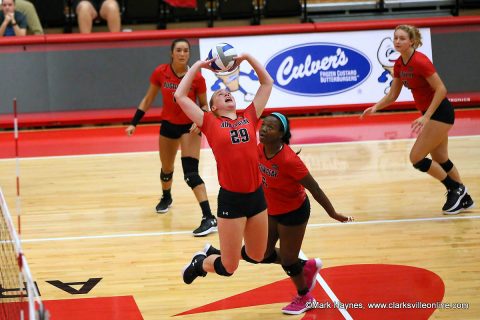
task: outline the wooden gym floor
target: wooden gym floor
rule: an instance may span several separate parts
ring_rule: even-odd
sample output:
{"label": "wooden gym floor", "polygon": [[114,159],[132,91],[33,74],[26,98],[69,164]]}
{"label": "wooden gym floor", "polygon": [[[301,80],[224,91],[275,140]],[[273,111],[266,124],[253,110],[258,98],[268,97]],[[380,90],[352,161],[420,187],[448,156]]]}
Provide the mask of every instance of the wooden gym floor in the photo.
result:
{"label": "wooden gym floor", "polygon": [[[295,294],[293,286],[279,265],[251,265],[243,262],[233,277],[226,279],[210,274],[188,286],[182,283],[180,272],[193,253],[202,249],[206,241],[218,246],[216,233],[200,239],[192,237],[191,232],[199,223],[200,211],[190,190],[183,181],[180,161],[177,157],[173,189],[174,203],[168,214],[160,215],[153,212],[159,196],[159,163],[156,148],[157,126],[140,126],[135,137],[125,138],[122,127],[20,131],[21,212],[23,247],[42,297],[54,319],[194,319],[470,319],[480,319],[480,210],[476,209],[453,216],[441,215],[445,189],[441,184],[412,168],[407,157],[413,142],[408,127],[415,114],[382,115],[364,123],[353,117],[296,119],[292,121],[294,149],[302,149],[300,155],[338,211],[355,217],[356,223],[340,224],[330,219],[317,203],[312,200],[312,214],[303,245],[303,253],[309,257],[320,257],[325,264],[313,295],[323,306],[300,316],[284,316],[280,310]],[[450,141],[450,154],[477,205],[480,199],[480,110],[458,110],[458,119]],[[0,183],[15,221],[15,160],[12,154],[12,132],[0,132]],[[206,184],[211,206],[215,210],[218,187],[215,163],[211,151],[207,148],[201,152],[200,173]],[[350,306],[342,311],[333,304],[336,298]],[[374,306],[368,303],[387,303]]]}

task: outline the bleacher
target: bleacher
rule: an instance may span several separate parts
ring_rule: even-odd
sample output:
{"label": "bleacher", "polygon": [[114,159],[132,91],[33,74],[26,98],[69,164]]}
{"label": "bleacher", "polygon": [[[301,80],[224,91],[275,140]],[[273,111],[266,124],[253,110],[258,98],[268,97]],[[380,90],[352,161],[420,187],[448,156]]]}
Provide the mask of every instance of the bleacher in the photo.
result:
{"label": "bleacher", "polygon": [[[276,23],[276,21],[297,23],[302,22],[338,21],[355,19],[366,19],[418,17],[457,15],[463,10],[474,10],[480,8],[480,0],[197,0],[197,8],[181,8],[170,6],[165,0],[118,0],[121,7],[122,17],[122,24],[124,28],[130,30],[163,29],[188,27],[212,27],[230,25],[252,25]],[[76,32],[76,19],[74,9],[71,5],[72,0],[51,0],[47,1],[29,0],[35,5],[43,25],[47,29],[47,33],[64,33]],[[106,30],[103,22],[97,21],[97,29],[101,31]]]}
{"label": "bleacher", "polygon": [[436,16],[447,16],[449,15],[458,16],[461,5],[458,0],[375,0],[357,1],[359,0],[327,2],[316,0],[310,0],[307,9],[308,15],[310,20],[315,22],[324,21],[335,21],[349,19],[374,19],[397,18],[429,17]]}

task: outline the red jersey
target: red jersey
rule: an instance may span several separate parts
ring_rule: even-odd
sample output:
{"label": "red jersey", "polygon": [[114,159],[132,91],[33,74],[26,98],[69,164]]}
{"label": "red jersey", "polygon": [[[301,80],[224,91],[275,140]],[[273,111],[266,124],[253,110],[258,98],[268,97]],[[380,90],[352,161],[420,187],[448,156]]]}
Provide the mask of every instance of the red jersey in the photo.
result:
{"label": "red jersey", "polygon": [[258,189],[261,183],[261,178],[258,167],[258,154],[257,149],[256,126],[259,120],[256,114],[255,108],[252,102],[245,110],[243,116],[239,116],[234,120],[224,117],[218,117],[209,112],[205,113],[201,130],[205,135],[216,159],[218,178],[220,186],[225,189],[232,192],[249,193]]}
{"label": "red jersey", "polygon": [[[160,64],[153,72],[150,78],[150,83],[160,88],[163,100],[163,104],[162,119],[166,120],[174,124],[188,124],[192,122],[185,114],[176,102],[174,102],[174,94],[182,78],[177,76],[174,72],[170,64]],[[206,92],[206,84],[204,78],[199,71],[195,76],[190,90],[187,96],[195,102],[197,102],[197,96]]]}
{"label": "red jersey", "polygon": [[398,58],[394,66],[394,78],[400,78],[404,86],[411,90],[417,109],[423,112],[427,110],[434,96],[434,91],[426,79],[435,73],[436,70],[429,58],[422,53],[415,50],[409,61],[405,65],[401,57]]}
{"label": "red jersey", "polygon": [[305,188],[298,182],[302,179],[307,176],[309,172],[302,160],[298,156],[288,145],[284,144],[283,149],[272,158],[267,160],[264,151],[264,146],[261,142],[258,146],[259,160],[259,166],[262,177],[264,191],[269,215],[278,215],[290,212],[299,208],[305,200],[306,196]]}

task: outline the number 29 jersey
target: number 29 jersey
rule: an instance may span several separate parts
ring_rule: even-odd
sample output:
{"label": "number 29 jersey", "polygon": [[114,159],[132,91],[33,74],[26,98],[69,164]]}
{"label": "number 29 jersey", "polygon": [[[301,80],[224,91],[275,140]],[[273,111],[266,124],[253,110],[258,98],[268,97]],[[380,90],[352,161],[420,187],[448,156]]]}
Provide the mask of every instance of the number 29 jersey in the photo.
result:
{"label": "number 29 jersey", "polygon": [[258,167],[259,158],[257,150],[257,146],[256,129],[258,120],[253,102],[245,110],[243,116],[239,116],[234,120],[224,117],[218,117],[209,112],[205,113],[201,130],[205,135],[215,157],[217,165],[218,180],[221,187],[231,192],[248,193],[256,191],[259,187],[261,183],[261,176]]}

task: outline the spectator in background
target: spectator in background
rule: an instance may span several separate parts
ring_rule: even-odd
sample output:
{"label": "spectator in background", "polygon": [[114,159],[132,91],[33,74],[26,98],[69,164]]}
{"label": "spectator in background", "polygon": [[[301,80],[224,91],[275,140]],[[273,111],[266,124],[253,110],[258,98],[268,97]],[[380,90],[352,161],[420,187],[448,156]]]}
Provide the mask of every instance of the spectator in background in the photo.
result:
{"label": "spectator in background", "polygon": [[26,18],[27,26],[27,30],[28,34],[39,35],[43,35],[44,33],[41,23],[34,5],[30,2],[26,0],[15,0],[15,6],[17,11],[23,14]]}
{"label": "spectator in background", "polygon": [[26,18],[23,14],[15,10],[15,0],[3,0],[1,5],[3,10],[0,13],[0,36],[25,36],[27,27]]}
{"label": "spectator in background", "polygon": [[80,33],[91,33],[92,31],[93,22],[98,18],[100,18],[107,21],[108,28],[110,32],[121,32],[121,25],[120,8],[118,2],[115,0],[73,0],[73,8],[75,8]]}

